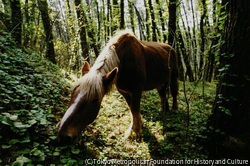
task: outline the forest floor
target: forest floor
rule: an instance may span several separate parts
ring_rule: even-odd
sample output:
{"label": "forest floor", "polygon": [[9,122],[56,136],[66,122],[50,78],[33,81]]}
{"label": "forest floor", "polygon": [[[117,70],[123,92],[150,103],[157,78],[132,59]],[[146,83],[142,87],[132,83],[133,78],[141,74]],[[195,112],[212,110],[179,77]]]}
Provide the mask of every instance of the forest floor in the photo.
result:
{"label": "forest floor", "polygon": [[[196,141],[207,137],[202,135],[202,131],[206,129],[206,123],[211,111],[215,95],[215,83],[205,83],[204,88],[205,92],[203,97],[202,94],[202,90],[203,86],[201,81],[199,84],[187,82],[185,86],[189,107],[189,127],[187,131],[187,121],[188,117],[187,110],[187,105],[183,89],[183,82],[180,82],[180,89],[178,97],[179,107],[178,111],[171,111],[167,113],[166,123],[163,126],[162,117],[162,112],[159,112],[160,106],[160,100],[157,91],[155,90],[144,93],[141,100],[141,111],[143,119],[143,126],[142,133],[140,138],[136,137],[135,132],[130,139],[124,140],[124,133],[129,127],[131,120],[130,110],[126,103],[125,99],[117,91],[113,91],[110,95],[104,97],[102,104],[102,107],[95,121],[84,131],[76,144],[76,146],[83,143],[88,153],[82,155],[89,155],[88,158],[109,160],[107,159],[140,160],[149,160],[153,159],[158,160],[176,159],[180,160],[191,159],[206,159],[208,156],[206,150]],[[170,97],[169,102],[171,107],[172,102],[172,98]]]}
{"label": "forest floor", "polygon": [[[184,94],[184,86],[183,82],[179,82],[179,90],[178,101],[179,107],[178,111],[171,111],[167,112],[166,121],[164,125],[162,121],[162,112],[159,112],[160,106],[160,100],[156,90],[143,93],[141,101],[141,110],[143,121],[143,127],[141,136],[137,138],[134,133],[131,138],[124,140],[124,133],[129,128],[131,119],[130,111],[123,96],[115,90],[110,94],[105,96],[102,102],[102,106],[95,121],[87,127],[73,145],[62,147],[58,146],[54,132],[55,126],[62,117],[67,108],[69,100],[69,95],[68,90],[73,83],[70,83],[70,77],[57,66],[49,62],[44,58],[31,50],[24,51],[15,47],[14,41],[5,32],[0,37],[1,52],[0,53],[0,165],[84,165],[82,164],[104,165],[104,160],[109,162],[135,160],[137,165],[146,160],[163,160],[171,162],[185,161],[185,164],[190,164],[195,159],[208,159],[208,152],[198,141],[207,138],[202,133],[206,129],[206,123],[211,111],[215,95],[215,83],[186,82]],[[188,118],[187,109],[189,108],[189,125],[187,130]],[[168,103],[172,104],[171,94]],[[201,94],[204,86],[204,96]],[[123,165],[128,163],[119,163]]]}

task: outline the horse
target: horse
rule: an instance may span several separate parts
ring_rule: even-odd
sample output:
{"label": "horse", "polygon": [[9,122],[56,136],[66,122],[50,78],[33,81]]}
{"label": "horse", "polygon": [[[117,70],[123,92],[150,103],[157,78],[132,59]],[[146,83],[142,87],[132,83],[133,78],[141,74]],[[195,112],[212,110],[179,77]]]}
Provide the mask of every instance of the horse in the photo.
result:
{"label": "horse", "polygon": [[73,85],[71,93],[71,98],[69,102],[67,110],[62,118],[58,123],[56,127],[58,141],[62,144],[72,144],[78,136],[80,132],[84,130],[86,126],[94,121],[98,114],[104,95],[111,91],[113,85],[115,85],[116,89],[123,95],[131,111],[131,123],[129,128],[125,133],[125,138],[129,137],[133,130],[137,135],[140,134],[142,126],[142,120],[140,112],[140,100],[143,92],[157,88],[161,101],[161,108],[165,118],[165,112],[169,110],[169,106],[166,94],[170,89],[173,99],[172,110],[177,110],[178,108],[177,100],[178,88],[178,75],[177,56],[175,50],[169,45],[164,43],[150,42],[142,41],[136,38],[132,31],[127,31],[125,30],[118,33],[112,38],[110,40],[96,60],[93,66],[90,69],[88,62],[85,62],[81,70],[81,78]]}

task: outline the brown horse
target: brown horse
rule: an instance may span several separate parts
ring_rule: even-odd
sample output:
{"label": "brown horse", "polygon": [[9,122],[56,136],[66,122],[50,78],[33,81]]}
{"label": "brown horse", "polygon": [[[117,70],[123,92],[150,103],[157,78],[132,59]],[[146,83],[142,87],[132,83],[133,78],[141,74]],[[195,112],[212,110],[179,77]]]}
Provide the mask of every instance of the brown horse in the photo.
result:
{"label": "brown horse", "polygon": [[99,56],[91,69],[86,61],[82,68],[82,77],[72,88],[71,99],[66,112],[61,120],[57,125],[56,129],[58,133],[58,139],[61,144],[71,144],[79,134],[86,126],[94,121],[99,111],[102,99],[111,89],[112,85],[115,85],[117,89],[124,97],[130,108],[132,117],[130,128],[125,133],[125,139],[131,134],[131,130],[137,134],[141,132],[142,122],[140,111],[140,100],[143,91],[151,90],[157,87],[161,100],[161,109],[165,111],[169,109],[168,101],[166,97],[166,93],[170,86],[173,102],[172,109],[175,110],[178,108],[177,104],[178,82],[178,76],[177,57],[174,49],[167,44],[161,43],[140,41],[130,32],[126,31],[122,31],[112,38]]}

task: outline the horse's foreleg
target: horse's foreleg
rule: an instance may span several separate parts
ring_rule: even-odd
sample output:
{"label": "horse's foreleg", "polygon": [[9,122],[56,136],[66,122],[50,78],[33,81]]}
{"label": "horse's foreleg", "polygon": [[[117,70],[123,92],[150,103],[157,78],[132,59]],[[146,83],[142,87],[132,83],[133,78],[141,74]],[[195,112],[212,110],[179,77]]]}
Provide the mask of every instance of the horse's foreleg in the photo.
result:
{"label": "horse's foreleg", "polygon": [[138,136],[141,132],[142,122],[142,120],[140,112],[140,104],[141,92],[139,93],[135,93],[120,91],[120,92],[125,98],[130,108],[131,112],[131,122],[130,126],[128,130],[126,130],[125,135],[125,139],[126,139],[131,136],[132,131],[134,131]]}
{"label": "horse's foreleg", "polygon": [[133,130],[135,132],[137,136],[141,133],[142,121],[140,112],[138,111],[134,112],[136,111],[131,111],[131,123],[129,129],[126,130],[124,138],[126,139],[130,137],[132,133]]}

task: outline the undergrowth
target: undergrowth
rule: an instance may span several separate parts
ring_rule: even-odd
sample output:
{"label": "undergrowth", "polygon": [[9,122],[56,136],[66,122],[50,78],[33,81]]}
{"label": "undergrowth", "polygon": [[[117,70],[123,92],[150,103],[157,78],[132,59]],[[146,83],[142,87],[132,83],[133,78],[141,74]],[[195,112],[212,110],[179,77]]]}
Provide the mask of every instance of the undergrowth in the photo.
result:
{"label": "undergrowth", "polygon": [[0,163],[7,164],[11,163],[16,164],[30,163],[51,162],[47,159],[54,155],[53,154],[55,147],[51,147],[52,141],[56,138],[53,133],[53,127],[50,127],[56,122],[55,113],[56,109],[66,105],[63,96],[67,96],[67,91],[69,83],[66,82],[59,68],[46,60],[35,52],[26,53],[22,50],[18,48],[15,48],[15,42],[8,34],[3,32],[0,37],[0,46],[1,51],[0,56],[0,131],[0,144],[1,148],[0,155],[1,156]]}
{"label": "undergrowth", "polygon": [[[15,43],[5,32],[0,37],[0,105],[0,164],[5,165],[80,165],[88,163],[89,159],[96,159],[109,160],[113,159],[120,160],[136,159],[139,160],[162,159],[207,159],[208,153],[199,142],[200,139],[207,139],[202,135],[202,131],[206,130],[206,123],[207,119],[210,114],[215,94],[215,83],[205,83],[205,96],[202,96],[202,84],[200,83],[195,87],[196,83],[186,83],[186,94],[189,100],[190,110],[190,124],[187,131],[187,108],[184,96],[182,81],[180,84],[180,89],[178,97],[179,110],[174,112],[172,111],[167,112],[166,122],[162,123],[162,112],[159,112],[160,106],[160,100],[156,90],[145,92],[142,97],[141,102],[141,111],[143,119],[143,127],[140,139],[133,134],[131,139],[124,140],[124,134],[130,125],[131,117],[129,108],[124,98],[117,91],[113,91],[109,96],[105,96],[103,100],[101,109],[95,121],[87,127],[73,145],[61,147],[57,144],[55,135],[53,131],[57,123],[63,115],[69,101],[68,95],[69,83],[58,67],[52,64],[36,53],[24,51],[15,47]],[[170,95],[169,103],[172,104]]]}

